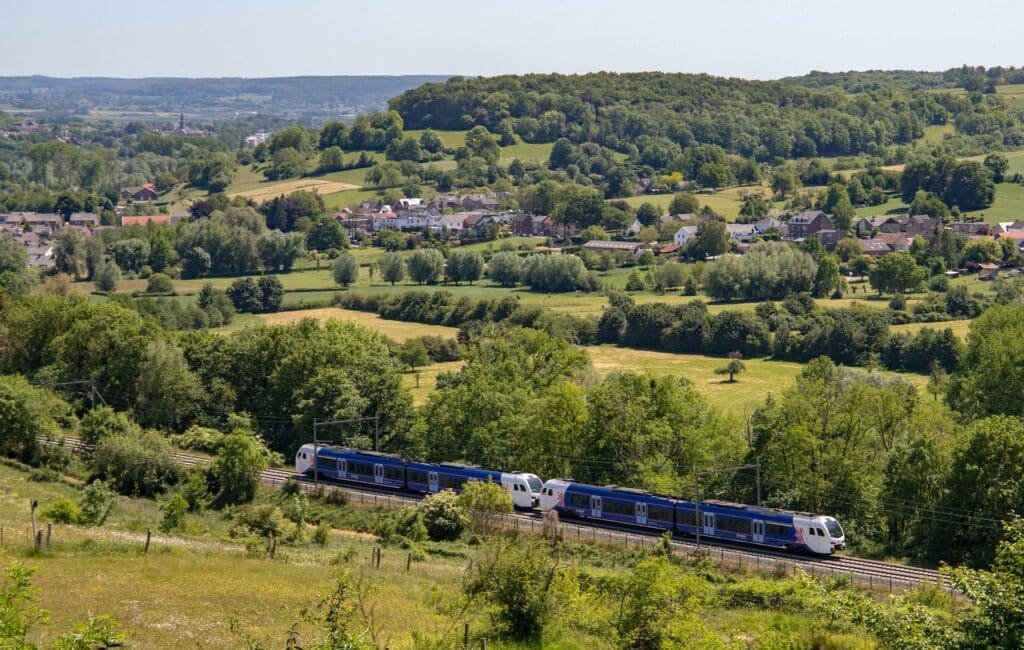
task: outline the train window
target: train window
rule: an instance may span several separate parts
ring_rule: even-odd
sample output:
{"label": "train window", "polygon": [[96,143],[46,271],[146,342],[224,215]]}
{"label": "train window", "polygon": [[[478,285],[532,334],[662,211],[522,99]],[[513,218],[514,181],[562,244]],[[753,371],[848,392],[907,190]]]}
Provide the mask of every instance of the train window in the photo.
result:
{"label": "train window", "polygon": [[648,506],[648,519],[658,521],[672,521],[671,510],[665,508]]}
{"label": "train window", "polygon": [[689,509],[685,510],[679,509],[681,510],[677,510],[677,524],[683,525],[694,526],[696,522],[696,515],[695,511]]}
{"label": "train window", "polygon": [[568,495],[568,501],[569,505],[576,507],[589,507],[590,501],[589,496],[582,494],[573,493],[573,494]]}
{"label": "train window", "polygon": [[387,467],[386,465],[384,474],[386,479],[392,480],[396,480],[400,481],[403,480],[403,473],[401,468],[393,467]]}
{"label": "train window", "polygon": [[736,533],[749,533],[750,527],[748,520],[730,518],[721,516],[718,516],[716,523],[716,529]]}
{"label": "train window", "polygon": [[322,456],[317,459],[317,465],[319,469],[326,469],[335,470],[336,468],[335,460],[332,458],[327,458]]}
{"label": "train window", "polygon": [[809,534],[811,535],[815,535],[817,534],[814,528],[810,528],[809,530]]}
{"label": "train window", "polygon": [[409,470],[408,475],[408,480],[411,482],[425,484],[429,481],[426,473],[421,471],[415,470]]}
{"label": "train window", "polygon": [[772,536],[787,537],[790,533],[790,526],[768,523],[766,526],[766,534]]}
{"label": "train window", "polygon": [[823,537],[826,536],[824,530],[819,528],[818,530],[817,528],[817,533],[818,535]]}

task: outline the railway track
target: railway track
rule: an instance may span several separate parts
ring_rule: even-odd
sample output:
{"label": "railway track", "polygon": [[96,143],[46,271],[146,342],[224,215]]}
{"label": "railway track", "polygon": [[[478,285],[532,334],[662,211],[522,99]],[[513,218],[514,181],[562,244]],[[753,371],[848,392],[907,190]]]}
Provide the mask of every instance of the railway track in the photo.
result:
{"label": "railway track", "polygon": [[[799,569],[816,576],[849,577],[853,582],[873,588],[894,590],[917,586],[923,583],[938,584],[952,592],[950,581],[936,570],[842,555],[823,557],[786,553],[774,549],[742,546],[717,541],[702,540],[699,545],[694,538],[676,538],[671,543],[676,552],[692,555],[700,553],[727,564],[749,566],[776,571],[792,571]],[[422,497],[362,485],[321,482],[317,485],[309,478],[289,470],[273,468],[262,472],[263,484],[280,486],[289,481],[296,481],[304,493],[322,490],[343,492],[352,502],[386,508],[397,508],[416,504]],[[661,543],[658,531],[642,531],[581,519],[565,519],[558,523],[563,537],[570,540],[614,543],[637,547],[646,547]],[[545,528],[541,514],[524,512],[505,516],[501,523],[504,527],[523,532],[539,533]],[[171,455],[185,467],[208,464],[213,459],[199,454],[176,451]],[[89,450],[87,444],[75,438],[43,438],[47,444],[61,445],[76,452]]]}

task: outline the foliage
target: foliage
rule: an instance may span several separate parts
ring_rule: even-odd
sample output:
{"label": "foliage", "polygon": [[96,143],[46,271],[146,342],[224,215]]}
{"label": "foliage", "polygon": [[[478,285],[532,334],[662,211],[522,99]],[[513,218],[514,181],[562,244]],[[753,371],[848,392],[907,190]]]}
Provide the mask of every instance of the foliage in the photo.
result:
{"label": "foliage", "polygon": [[0,376],[0,453],[7,455],[29,460],[37,453],[39,436],[55,436],[59,431],[59,424],[69,413],[69,406],[53,393],[48,390],[30,385],[24,377],[16,375]]}
{"label": "foliage", "polygon": [[397,252],[392,252],[384,254],[377,263],[380,270],[381,278],[393,285],[401,281],[405,278],[407,267],[404,256]]}
{"label": "foliage", "polygon": [[704,289],[710,296],[722,300],[754,300],[781,299],[791,293],[807,292],[813,288],[819,267],[810,255],[798,250],[787,244],[769,243],[755,246],[750,252],[742,256],[727,255],[708,264],[704,276]]}
{"label": "foliage", "polygon": [[420,284],[434,284],[444,272],[445,262],[443,255],[437,249],[418,249],[409,256],[407,263],[409,275],[412,280]]}
{"label": "foliage", "polygon": [[82,516],[78,506],[72,499],[64,498],[53,502],[43,507],[40,512],[40,518],[44,520],[60,524],[73,524],[78,523]]}
{"label": "foliage", "polygon": [[100,440],[93,452],[90,463],[94,477],[107,481],[114,489],[123,494],[135,496],[155,496],[180,481],[184,475],[184,470],[172,455],[172,450],[167,440],[155,431],[146,430],[132,433],[113,433]]}
{"label": "foliage", "polygon": [[891,253],[880,258],[869,273],[871,284],[881,293],[904,293],[919,289],[924,283],[927,278],[927,271],[917,265],[915,260],[909,253],[903,252]]}
{"label": "foliage", "polygon": [[353,254],[346,252],[341,252],[333,263],[331,268],[332,277],[337,284],[345,287],[356,282],[359,274],[359,265]]}
{"label": "foliage", "polygon": [[440,541],[457,539],[462,535],[469,523],[466,514],[458,496],[450,490],[445,490],[434,494],[428,495],[418,507],[419,512],[430,539]]}
{"label": "foliage", "polygon": [[745,371],[746,367],[738,353],[731,353],[729,360],[725,365],[715,369],[715,373],[721,375],[729,375],[728,382],[732,383],[736,381],[734,376]]}
{"label": "foliage", "polygon": [[486,532],[497,517],[511,513],[513,509],[513,500],[510,494],[499,484],[487,481],[470,481],[463,485],[458,498],[459,505],[467,515],[470,529],[478,534]]}
{"label": "foliage", "polygon": [[284,296],[284,289],[280,279],[275,276],[262,276],[255,282],[249,277],[236,279],[230,286],[227,293],[237,311],[251,313],[260,313],[275,312],[279,310]]}
{"label": "foliage", "polygon": [[503,251],[495,254],[491,257],[488,263],[487,274],[488,278],[502,286],[507,287],[514,286],[519,280],[522,270],[522,260],[516,253],[509,251]]}
{"label": "foliage", "polygon": [[246,503],[252,501],[261,482],[262,473],[268,466],[267,459],[262,446],[252,433],[241,429],[237,429],[225,437],[221,444],[216,457],[210,469],[210,475],[217,487],[217,502],[222,505]]}
{"label": "foliage", "polygon": [[483,257],[478,251],[472,250],[463,250],[457,249],[451,253],[448,259],[446,267],[446,272],[449,278],[457,284],[461,281],[472,283],[480,279],[483,273],[484,263]]}
{"label": "foliage", "polygon": [[556,618],[566,597],[564,570],[560,566],[557,550],[546,548],[542,543],[524,538],[507,539],[498,537],[484,545],[466,580],[464,591],[471,598],[481,598],[497,607],[496,618],[504,633],[514,639],[539,639],[547,625]]}
{"label": "foliage", "polygon": [[121,281],[121,270],[115,262],[109,260],[102,263],[98,266],[93,274],[93,282],[98,290],[107,293],[115,292]]}
{"label": "foliage", "polygon": [[1018,516],[1004,524],[1003,538],[998,544],[990,570],[982,571],[960,568],[947,571],[954,586],[972,602],[974,609],[965,622],[965,647],[1013,648],[1024,644],[1024,617],[1019,606],[1024,600],[1024,577],[1020,571],[1024,563],[1024,525]]}

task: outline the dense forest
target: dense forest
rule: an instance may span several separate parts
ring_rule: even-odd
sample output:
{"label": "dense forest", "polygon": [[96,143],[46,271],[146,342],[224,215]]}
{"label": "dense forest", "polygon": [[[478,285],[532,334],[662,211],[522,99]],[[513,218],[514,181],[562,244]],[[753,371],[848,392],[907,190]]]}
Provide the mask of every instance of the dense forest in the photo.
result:
{"label": "dense forest", "polygon": [[[954,123],[960,133],[991,149],[1021,145],[1024,135],[1020,111],[986,90],[985,82],[976,94],[961,88],[908,90],[906,81],[875,83],[856,82],[861,91],[849,95],[842,86],[842,76],[826,86],[818,73],[804,80],[760,81],[721,78],[703,74],[637,73],[617,74],[605,72],[581,75],[538,74],[469,79],[455,76],[443,83],[426,84],[392,99],[389,106],[401,114],[408,128],[464,129],[481,124],[507,141],[518,137],[527,142],[549,142],[565,137],[576,143],[593,142],[626,153],[653,147],[687,147],[697,144],[715,144],[735,154],[760,160],[882,153],[889,145],[906,145],[921,137],[926,126]],[[944,85],[941,76],[934,83]]]}

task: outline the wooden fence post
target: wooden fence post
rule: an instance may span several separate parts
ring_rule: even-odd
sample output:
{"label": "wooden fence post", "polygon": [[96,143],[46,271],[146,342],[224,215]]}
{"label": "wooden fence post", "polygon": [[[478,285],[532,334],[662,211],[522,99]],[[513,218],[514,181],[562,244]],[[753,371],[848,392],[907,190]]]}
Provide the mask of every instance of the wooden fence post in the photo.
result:
{"label": "wooden fence post", "polygon": [[48,523],[47,526],[45,542],[46,548],[50,548],[51,543],[52,529],[52,523]]}
{"label": "wooden fence post", "polygon": [[411,552],[410,552],[407,557],[407,561],[406,570],[407,572],[410,571],[411,567],[412,556]]}
{"label": "wooden fence post", "polygon": [[36,532],[34,540],[35,548],[36,552],[40,550],[43,542],[43,534],[42,529]]}
{"label": "wooden fence post", "polygon": [[151,537],[151,529],[147,528],[145,545],[144,548],[144,555],[148,554],[148,549],[150,545]]}
{"label": "wooden fence post", "polygon": [[465,623],[464,629],[463,649],[468,650],[469,646],[470,631],[470,627],[469,623]]}

